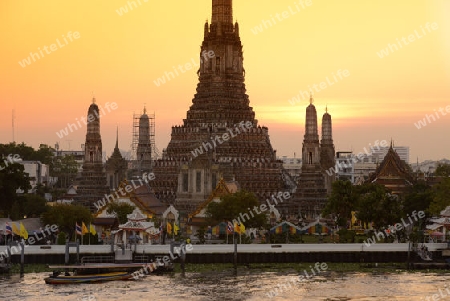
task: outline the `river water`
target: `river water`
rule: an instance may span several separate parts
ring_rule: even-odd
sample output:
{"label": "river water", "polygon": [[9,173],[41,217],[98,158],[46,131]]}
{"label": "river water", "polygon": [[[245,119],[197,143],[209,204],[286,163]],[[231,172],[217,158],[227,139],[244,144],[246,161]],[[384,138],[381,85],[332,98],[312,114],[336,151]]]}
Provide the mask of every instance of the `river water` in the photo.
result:
{"label": "river water", "polygon": [[[236,277],[231,271],[188,273],[183,278],[180,273],[172,275],[150,275],[140,280],[134,281],[118,281],[95,284],[53,285],[46,285],[44,279],[50,273],[26,273],[22,279],[18,274],[0,278],[0,300],[88,301],[118,300],[125,301],[152,300],[196,300],[200,301],[219,300],[272,300],[347,301],[402,300],[406,301],[427,300],[450,300],[450,274],[440,274],[419,272],[415,273],[398,272],[373,274],[369,273],[344,273],[328,272],[306,279],[299,280],[298,274],[283,272],[263,272],[259,273],[240,271]],[[278,288],[277,296],[273,296],[270,292]]]}

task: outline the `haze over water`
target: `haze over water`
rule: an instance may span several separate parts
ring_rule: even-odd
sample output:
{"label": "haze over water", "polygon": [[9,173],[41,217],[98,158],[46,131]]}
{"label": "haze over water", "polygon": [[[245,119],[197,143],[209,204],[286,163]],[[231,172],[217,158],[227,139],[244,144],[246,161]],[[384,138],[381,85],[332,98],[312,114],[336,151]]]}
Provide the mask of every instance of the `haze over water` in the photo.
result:
{"label": "haze over water", "polygon": [[358,273],[343,273],[331,271],[305,281],[297,282],[290,289],[285,290],[276,297],[270,298],[267,294],[278,285],[288,283],[296,274],[269,272],[245,274],[234,277],[231,272],[213,272],[187,273],[185,279],[179,274],[158,276],[152,275],[138,281],[120,281],[95,284],[61,285],[54,286],[45,284],[44,279],[50,273],[33,273],[27,274],[21,279],[17,274],[7,278],[0,278],[0,290],[2,294],[1,300],[25,300],[70,301],[93,300],[97,301],[110,300],[132,301],[145,300],[194,300],[198,301],[215,300],[286,300],[329,301],[365,301],[394,300],[415,301],[432,299],[433,294],[439,294],[439,288],[444,293],[444,297],[439,296],[439,300],[447,300],[445,286],[450,283],[450,275],[427,273],[382,273],[378,274]]}

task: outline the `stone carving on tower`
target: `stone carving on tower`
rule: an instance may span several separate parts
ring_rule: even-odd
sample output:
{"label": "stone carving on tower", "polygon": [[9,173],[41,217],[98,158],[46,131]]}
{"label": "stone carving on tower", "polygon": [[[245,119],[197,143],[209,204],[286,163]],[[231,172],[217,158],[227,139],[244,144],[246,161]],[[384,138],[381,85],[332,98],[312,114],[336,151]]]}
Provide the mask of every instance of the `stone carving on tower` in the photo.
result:
{"label": "stone carving on tower", "polygon": [[77,202],[89,207],[92,211],[95,210],[94,203],[103,198],[105,193],[110,193],[106,181],[106,175],[104,171],[102,157],[102,142],[100,132],[100,120],[99,109],[93,97],[93,101],[88,110],[86,141],[84,147],[84,162],[82,168],[81,177],[77,179],[78,184],[76,200]]}
{"label": "stone carving on tower", "polygon": [[199,80],[194,98],[182,125],[172,127],[171,139],[161,158],[155,162],[154,170],[156,178],[152,185],[157,197],[169,203],[175,204],[178,209],[193,211],[198,205],[206,200],[221,178],[230,181],[236,180],[242,188],[255,193],[261,201],[280,191],[286,191],[285,179],[286,173],[282,166],[282,161],[276,159],[276,152],[271,145],[267,128],[259,125],[246,93],[242,46],[239,34],[239,26],[237,22],[233,24],[232,0],[212,0],[212,15],[211,24],[206,23],[204,29],[204,39],[200,49],[200,66],[197,73]]}

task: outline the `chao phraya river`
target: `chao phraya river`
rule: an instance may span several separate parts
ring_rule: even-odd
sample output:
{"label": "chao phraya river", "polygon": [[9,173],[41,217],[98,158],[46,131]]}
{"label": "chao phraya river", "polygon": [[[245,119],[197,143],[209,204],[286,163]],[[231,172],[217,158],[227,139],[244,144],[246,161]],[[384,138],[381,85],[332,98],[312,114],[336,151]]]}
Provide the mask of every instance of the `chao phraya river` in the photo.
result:
{"label": "chao phraya river", "polygon": [[[443,272],[436,273],[426,272],[406,272],[402,270],[386,272],[381,272],[374,268],[372,272],[341,272],[328,269],[319,274],[300,278],[301,273],[286,270],[274,271],[265,271],[243,266],[238,268],[238,276],[233,276],[233,269],[224,269],[220,271],[190,272],[184,277],[179,273],[160,275],[150,275],[136,281],[121,281],[96,284],[82,284],[53,286],[45,284],[44,279],[50,273],[26,273],[22,279],[17,273],[0,279],[0,300],[88,301],[118,300],[123,301],[154,300],[197,300],[201,301],[214,300],[266,300],[349,301],[402,300],[406,301],[433,300],[450,300],[450,278],[450,274]],[[272,264],[272,268],[277,266]],[[278,288],[277,292],[273,291]]]}

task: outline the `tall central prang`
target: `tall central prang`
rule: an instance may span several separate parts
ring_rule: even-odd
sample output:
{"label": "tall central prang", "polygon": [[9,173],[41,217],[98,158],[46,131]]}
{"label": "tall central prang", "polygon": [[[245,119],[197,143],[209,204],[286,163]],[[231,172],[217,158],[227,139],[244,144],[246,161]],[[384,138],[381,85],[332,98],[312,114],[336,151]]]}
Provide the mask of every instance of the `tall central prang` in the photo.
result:
{"label": "tall central prang", "polygon": [[199,81],[193,100],[182,125],[172,127],[171,139],[160,160],[155,161],[154,171],[156,179],[152,185],[157,197],[188,212],[195,210],[197,206],[208,198],[220,179],[223,178],[228,181],[237,181],[241,188],[255,193],[261,201],[287,188],[288,175],[282,167],[282,161],[276,159],[276,152],[271,145],[267,128],[259,125],[249,101],[244,82],[245,78],[245,70],[243,66],[243,52],[239,34],[239,26],[237,22],[233,24],[232,0],[212,0],[212,15],[211,24],[206,23],[204,27],[204,39],[200,49],[200,66],[198,72]]}

